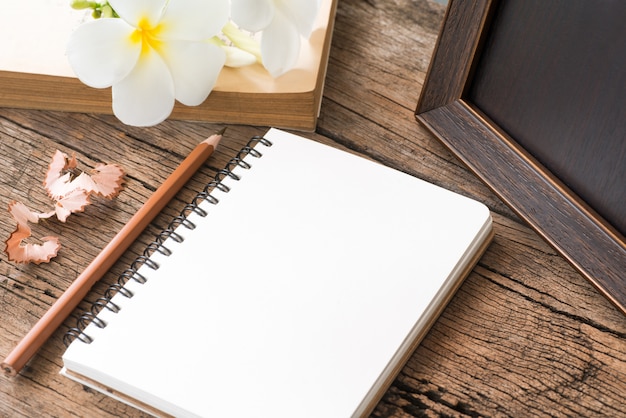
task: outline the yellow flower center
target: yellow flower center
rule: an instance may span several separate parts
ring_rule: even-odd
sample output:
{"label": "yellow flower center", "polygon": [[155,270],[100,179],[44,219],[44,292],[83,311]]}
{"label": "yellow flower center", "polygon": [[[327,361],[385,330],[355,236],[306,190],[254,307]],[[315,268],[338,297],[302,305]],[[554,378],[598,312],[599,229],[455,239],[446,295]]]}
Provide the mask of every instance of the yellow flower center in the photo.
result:
{"label": "yellow flower center", "polygon": [[131,34],[131,42],[136,43],[141,42],[141,53],[144,54],[148,53],[151,49],[158,52],[162,43],[158,36],[163,28],[161,24],[157,24],[156,26],[152,26],[146,18],[142,18],[139,23],[137,29]]}

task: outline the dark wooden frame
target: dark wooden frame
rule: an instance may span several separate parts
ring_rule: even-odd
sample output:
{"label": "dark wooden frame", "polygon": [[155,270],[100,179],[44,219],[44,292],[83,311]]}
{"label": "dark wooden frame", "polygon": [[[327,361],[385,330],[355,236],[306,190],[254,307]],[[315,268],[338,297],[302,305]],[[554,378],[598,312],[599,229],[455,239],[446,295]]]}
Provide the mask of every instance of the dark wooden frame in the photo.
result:
{"label": "dark wooden frame", "polygon": [[598,215],[590,205],[565,186],[559,179],[558,173],[552,173],[500,127],[473,105],[466,95],[469,83],[476,74],[476,65],[498,2],[494,0],[450,0],[445,19],[416,111],[416,118],[425,126],[508,205],[549,243],[622,312],[626,314],[626,241],[624,236]]}

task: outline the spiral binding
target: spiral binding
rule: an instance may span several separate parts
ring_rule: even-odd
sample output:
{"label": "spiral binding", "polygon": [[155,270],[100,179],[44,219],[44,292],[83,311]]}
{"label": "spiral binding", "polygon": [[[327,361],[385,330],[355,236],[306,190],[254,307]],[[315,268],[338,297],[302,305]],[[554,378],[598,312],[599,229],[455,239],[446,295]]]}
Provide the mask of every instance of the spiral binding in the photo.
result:
{"label": "spiral binding", "polygon": [[173,218],[169,223],[131,264],[129,268],[119,275],[116,282],[107,287],[102,296],[93,302],[89,310],[84,312],[77,318],[75,326],[67,330],[62,340],[67,347],[76,339],[88,344],[94,340],[84,332],[86,327],[91,323],[100,328],[105,328],[108,324],[97,316],[104,308],[116,314],[121,308],[111,300],[118,293],[128,298],[133,297],[132,292],[124,286],[131,279],[143,285],[148,279],[137,271],[144,265],[154,270],[159,268],[158,263],[151,259],[151,255],[158,252],[166,256],[172,255],[172,251],[163,244],[169,238],[179,243],[184,241],[184,237],[176,232],[176,228],[182,226],[189,230],[193,230],[197,226],[187,218],[193,213],[205,218],[209,214],[199,206],[204,201],[214,205],[218,204],[219,200],[210,193],[215,189],[228,194],[231,188],[222,182],[227,178],[237,181],[241,180],[239,176],[232,171],[237,167],[248,170],[253,166],[243,159],[249,155],[255,158],[261,158],[263,154],[254,148],[258,143],[268,147],[272,146],[272,142],[261,136],[256,136],[251,138],[245,146],[214,177],[191,201],[184,206],[179,215]]}

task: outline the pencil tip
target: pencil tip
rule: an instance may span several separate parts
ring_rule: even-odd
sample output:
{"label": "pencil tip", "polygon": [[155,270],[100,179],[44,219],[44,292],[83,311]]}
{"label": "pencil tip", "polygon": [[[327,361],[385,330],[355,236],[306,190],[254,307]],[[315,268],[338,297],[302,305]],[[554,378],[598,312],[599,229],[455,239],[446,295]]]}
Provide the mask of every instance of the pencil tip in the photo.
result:
{"label": "pencil tip", "polygon": [[223,128],[217,132],[206,139],[203,142],[213,146],[215,148],[216,148],[222,138],[223,133],[226,131],[226,128]]}

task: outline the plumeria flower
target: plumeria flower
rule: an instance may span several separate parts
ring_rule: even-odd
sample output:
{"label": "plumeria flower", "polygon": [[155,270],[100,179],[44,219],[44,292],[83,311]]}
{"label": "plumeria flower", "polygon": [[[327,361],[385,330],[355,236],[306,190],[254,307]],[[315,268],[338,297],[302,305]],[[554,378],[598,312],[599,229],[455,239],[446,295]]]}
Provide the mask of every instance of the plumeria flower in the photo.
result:
{"label": "plumeria flower", "polygon": [[151,126],[160,123],[170,115],[176,100],[188,106],[200,105],[209,95],[225,62],[225,51],[208,40],[218,34],[229,18],[229,0],[108,0],[118,18],[103,18],[87,22],[78,27],[69,40],[67,51],[69,61],[77,77],[88,86],[99,88],[112,87],[113,113],[125,124],[137,126]]}
{"label": "plumeria flower", "polygon": [[226,59],[225,66],[236,68],[254,64],[262,61],[261,56],[260,44],[252,35],[243,31],[239,28],[230,20],[221,30],[225,40],[217,36],[213,38],[213,42],[222,47],[226,53]]}
{"label": "plumeria flower", "polygon": [[261,38],[261,52],[263,64],[273,77],[277,77],[290,70],[296,64],[300,51],[301,37],[308,39],[311,33],[320,5],[320,0],[231,0],[231,18],[239,27],[252,32],[262,31]]}

